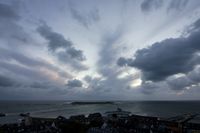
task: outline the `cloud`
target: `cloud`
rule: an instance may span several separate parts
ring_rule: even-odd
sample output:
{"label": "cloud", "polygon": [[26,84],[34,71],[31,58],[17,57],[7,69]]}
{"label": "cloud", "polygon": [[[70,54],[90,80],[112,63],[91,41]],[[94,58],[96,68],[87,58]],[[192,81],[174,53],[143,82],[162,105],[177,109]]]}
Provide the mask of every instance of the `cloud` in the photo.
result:
{"label": "cloud", "polygon": [[[146,13],[151,11],[156,10],[164,6],[164,2],[166,1],[160,0],[144,0],[141,4],[141,10]],[[175,10],[179,10],[179,11],[186,7],[188,3],[188,0],[173,0],[169,1],[169,2],[167,6],[167,9],[165,10],[170,11]]]}
{"label": "cloud", "polygon": [[99,55],[100,57],[97,63],[98,63],[98,70],[102,75],[106,77],[115,73],[114,69],[113,71],[113,66],[116,59],[116,55],[119,49],[115,48],[115,46],[119,41],[124,31],[123,31],[122,27],[118,27],[115,31],[111,31],[110,33],[106,33],[103,37],[102,35],[101,48],[99,52]]}
{"label": "cloud", "polygon": [[[64,83],[64,82],[67,78],[68,77],[64,76],[63,77],[59,75],[59,72],[54,72],[53,70],[49,70],[43,66],[35,65],[31,67],[27,65],[28,66],[23,66],[22,64],[5,62],[4,61],[0,61],[0,70],[1,68],[0,75],[0,99],[39,99],[47,99],[52,96],[52,91],[53,93],[57,98],[67,93],[68,91],[63,88],[65,88]],[[1,76],[3,75],[9,75],[9,77]],[[30,98],[25,96],[30,95]],[[5,94],[8,97],[4,97]],[[45,70],[47,71],[43,71],[43,69]]]}
{"label": "cloud", "polygon": [[167,82],[167,83],[170,87],[171,89],[176,90],[183,90],[187,87],[189,87],[192,83],[192,81],[188,78],[186,77],[188,76],[180,76],[182,77],[168,79]]}
{"label": "cloud", "polygon": [[[2,68],[4,65],[6,69],[11,68],[9,67],[8,68],[5,66],[10,66],[12,65],[8,65],[9,63],[7,62],[13,61],[17,62],[16,67],[17,69],[19,64],[22,66],[25,66],[25,69],[23,70],[27,70],[27,68],[29,68],[33,69],[38,70],[42,68],[48,69],[50,71],[58,73],[59,76],[60,74],[60,77],[67,78],[71,78],[72,76],[72,75],[65,71],[64,71],[61,69],[57,67],[52,64],[51,64],[44,60],[39,58],[33,59],[35,58],[28,57],[28,55],[23,55],[22,53],[18,53],[7,49],[1,49],[0,47],[0,53],[1,53],[0,57],[1,61],[0,62],[2,64]],[[12,68],[14,67],[10,67]],[[10,69],[12,70],[14,69]],[[30,76],[29,74],[28,76]]]}
{"label": "cloud", "polygon": [[[97,98],[112,99],[116,99],[120,97],[124,97],[121,95],[126,95],[125,92],[130,90],[126,89],[135,78],[135,75],[128,75],[122,78],[118,78],[118,77],[122,72],[123,74],[123,70],[118,67],[115,63],[117,59],[117,57],[121,49],[121,46],[117,44],[121,43],[121,40],[125,32],[125,28],[121,25],[116,26],[116,30],[112,30],[103,34],[101,39],[100,44],[99,59],[97,62],[97,71],[99,75],[100,76],[89,75],[91,76],[87,76],[83,79],[87,82],[87,87],[86,89],[88,94]],[[123,92],[121,93],[119,95],[119,92]]]}
{"label": "cloud", "polygon": [[86,70],[87,68],[86,66],[81,63],[86,60],[86,58],[81,50],[78,50],[74,48],[74,44],[69,40],[66,40],[63,35],[60,34],[53,31],[52,30],[49,26],[44,23],[40,26],[37,29],[37,30],[41,36],[45,38],[48,42],[48,47],[49,51],[57,57],[59,61],[64,62],[62,63],[68,64],[75,68],[75,69],[82,70]]}
{"label": "cloud", "polygon": [[[19,14],[18,9],[17,3],[13,2],[7,2],[11,4],[4,4],[0,2],[0,53],[0,99],[14,99],[18,98],[25,99],[29,99],[34,98],[32,99],[42,98],[46,96],[53,96],[49,92],[54,91],[52,90],[57,89],[57,92],[64,90],[64,80],[72,78],[71,74],[62,69],[54,64],[51,63],[42,56],[40,59],[40,52],[34,50],[42,48],[35,44],[37,44],[35,39],[31,37],[34,36],[31,31],[29,35],[27,32],[30,28],[26,29],[27,23],[26,19],[22,18],[24,14]],[[74,49],[72,49],[71,55],[75,58],[81,54],[78,50],[79,55],[74,54]],[[33,48],[30,54],[26,52]],[[34,44],[34,46],[30,46],[30,44]],[[51,85],[46,83],[51,82]],[[45,86],[46,90],[43,89]],[[34,57],[31,56],[32,53]]]}
{"label": "cloud", "polygon": [[167,79],[166,82],[169,86],[172,89],[178,91],[187,90],[188,88],[190,89],[194,87],[192,86],[199,86],[200,80],[200,67],[198,66],[196,67],[195,68],[195,69],[188,73],[188,74],[180,76],[181,77],[175,77],[173,76]]}
{"label": "cloud", "polygon": [[68,54],[69,53],[63,52],[58,52],[56,55],[59,61],[60,61],[66,64],[71,66],[74,70],[83,71],[88,69],[88,66],[85,65],[79,61],[71,59]]}
{"label": "cloud", "polygon": [[17,83],[13,80],[5,76],[1,75],[0,76],[0,87],[9,87],[17,85],[15,84]]}
{"label": "cloud", "polygon": [[198,67],[196,68],[192,71],[188,73],[187,77],[192,81],[195,83],[199,83],[200,81],[200,68]]}
{"label": "cloud", "polygon": [[[0,77],[0,99],[43,99],[47,98],[52,97],[52,93],[50,92],[54,92],[53,94],[58,97],[62,95],[67,93],[67,90],[64,89],[64,81],[63,83],[59,80],[63,78],[57,77],[56,78],[53,77],[58,75],[53,75],[43,72],[41,67],[35,66],[26,68],[28,67],[21,66],[20,64],[15,64],[3,62],[1,60],[0,65],[0,70],[1,68]],[[9,77],[1,76],[3,75],[9,75]],[[30,98],[25,96],[30,95]],[[8,97],[4,97],[5,94]],[[66,77],[63,79],[66,80]]]}
{"label": "cloud", "polygon": [[146,82],[144,83],[140,86],[138,87],[141,92],[147,95],[154,93],[156,90],[157,89],[160,87],[159,84],[157,84],[153,82]]}
{"label": "cloud", "polygon": [[144,93],[146,95],[153,94],[160,91],[157,90],[166,90],[163,92],[167,92],[168,89],[175,91],[175,93],[173,94],[180,95],[186,95],[192,91],[194,91],[191,89],[195,89],[199,87],[200,83],[200,66],[196,66],[195,69],[186,74],[179,74],[173,75],[167,78],[166,80],[158,82],[145,81],[141,84],[142,85],[137,87],[140,92]]}
{"label": "cloud", "polygon": [[52,30],[50,27],[45,24],[42,25],[37,28],[37,30],[40,34],[43,37],[47,40],[48,40],[49,44],[48,42],[48,49],[53,52],[57,52],[58,49],[64,49],[64,51],[68,53],[69,57],[73,58],[77,60],[81,61],[85,60],[85,58],[82,52],[83,51],[77,50],[72,46],[74,45],[71,41],[67,40],[60,34],[53,31]]}
{"label": "cloud", "polygon": [[151,11],[155,9],[158,9],[163,6],[163,0],[144,0],[141,5],[141,9],[143,12],[147,12]]}
{"label": "cloud", "polygon": [[38,82],[34,82],[29,85],[28,86],[35,89],[46,89],[57,88],[58,85],[54,83],[53,85],[51,82],[40,81],[36,81]]}
{"label": "cloud", "polygon": [[76,9],[74,4],[71,2],[69,2],[69,7],[72,18],[74,19],[86,28],[88,29],[92,24],[99,21],[100,20],[99,11],[98,9],[94,9],[86,13],[84,12],[82,12]]}
{"label": "cloud", "polygon": [[74,80],[69,80],[67,84],[66,85],[71,88],[79,87],[83,87],[81,86],[83,85],[81,81],[77,79],[72,79]]}
{"label": "cloud", "polygon": [[122,59],[124,58],[119,58],[118,62],[118,65],[126,65],[137,68],[141,70],[143,74],[143,80],[159,81],[163,80],[172,75],[180,73],[187,73],[194,69],[195,66],[200,63],[199,57],[198,53],[200,49],[199,43],[200,43],[199,35],[200,37],[200,30],[198,30],[190,33],[189,37],[171,38],[167,39],[160,42],[157,42],[146,48],[141,49],[136,52],[134,59],[130,58],[126,60]]}
{"label": "cloud", "polygon": [[[0,93],[1,97],[0,99],[14,99],[18,98],[25,99],[38,99],[36,98],[44,99],[50,97],[52,97],[52,93],[50,92],[54,92],[55,96],[60,97],[65,94],[68,93],[67,89],[65,87],[65,83],[66,79],[71,79],[72,77],[68,72],[67,74],[66,70],[63,70],[51,64],[46,61],[39,58],[32,58],[27,55],[23,55],[22,53],[18,53],[17,51],[12,51],[5,49],[0,49],[0,76],[0,88],[1,86]],[[1,76],[4,75],[9,75],[9,77],[5,76]],[[26,97],[27,95],[31,95],[30,97]],[[8,97],[4,97],[5,94]]]}
{"label": "cloud", "polygon": [[121,25],[118,25],[116,29],[106,33],[102,36],[101,45],[101,46],[100,50],[98,54],[99,54],[100,58],[98,61],[99,71],[104,70],[105,68],[105,70],[114,64],[115,66],[115,63],[113,62],[115,62],[117,58],[116,56],[118,53],[120,49],[119,47],[121,46],[117,46],[120,41],[120,40],[125,32],[125,31],[124,27],[120,24]]}
{"label": "cloud", "polygon": [[50,77],[49,77],[40,71],[38,71],[34,69],[29,68],[19,65],[11,63],[5,62],[0,62],[0,66],[2,74],[3,73],[9,73],[13,76],[14,75],[16,79],[20,80],[21,79],[23,83],[30,82],[34,81],[35,80],[39,80],[37,81],[44,80],[50,80]]}
{"label": "cloud", "polygon": [[169,4],[167,9],[168,11],[173,10],[181,10],[185,7],[187,6],[188,2],[188,0],[171,0],[171,2]]}
{"label": "cloud", "polygon": [[18,14],[17,6],[13,5],[6,4],[0,3],[0,39],[2,40],[6,40],[4,41],[9,42],[9,45],[18,45],[27,44],[27,42],[33,42],[32,38],[24,31],[24,29],[19,23],[21,19],[21,15],[20,17]]}
{"label": "cloud", "polygon": [[37,30],[40,34],[43,37],[49,41],[48,48],[50,51],[55,52],[57,49],[62,48],[71,48],[73,44],[72,43],[71,41],[65,39],[64,36],[63,36],[60,34],[53,31],[52,30],[46,23],[44,23],[38,27]]}
{"label": "cloud", "polygon": [[120,57],[117,61],[117,65],[122,66],[126,65],[133,60],[131,59],[127,59],[123,57]]}
{"label": "cloud", "polygon": [[[131,2],[125,3],[117,2],[113,5],[112,1],[107,9],[108,2],[94,2],[90,3],[86,2],[74,3],[78,5],[69,5],[68,10],[71,17],[62,17],[67,14],[60,13],[62,7],[66,7],[63,2],[59,3],[54,2],[41,4],[29,2],[22,3],[21,10],[16,9],[15,5],[4,4],[0,4],[0,99],[4,98],[11,99],[19,98],[30,99],[100,99],[141,99],[150,98],[154,99],[158,98],[163,99],[163,97],[170,99],[173,95],[167,93],[189,90],[194,85],[199,87],[200,77],[200,70],[195,67],[199,64],[199,46],[193,43],[198,43],[200,20],[193,25],[185,37],[171,38],[156,43],[146,48],[137,51],[135,56],[127,59],[123,57],[119,58],[122,54],[128,55],[129,52],[123,53],[122,47],[131,47],[135,50],[141,44],[129,45],[133,38],[130,38],[130,34],[136,37],[136,42],[146,42],[145,36],[138,35],[134,30],[143,26],[144,28],[139,32],[146,33],[154,29],[145,28],[141,23],[148,18],[145,13],[161,10],[161,13],[153,14],[157,16],[154,20],[158,27],[152,27],[159,29],[161,21],[157,19],[161,16],[165,18],[171,22],[174,15],[165,14],[162,9],[175,10],[182,10],[189,3],[185,0],[179,1],[170,0],[166,2],[162,0],[143,0],[135,3],[135,6],[141,3],[140,7],[135,10],[136,21],[130,23],[131,14],[132,8],[128,4],[132,4]],[[86,41],[87,47],[91,48],[87,54],[93,56],[91,61],[86,61],[85,53],[72,40],[56,31],[57,30],[53,28],[62,23],[67,21],[66,26],[74,25],[75,22],[82,30],[89,29],[98,24],[94,31],[88,30],[85,34],[90,38],[85,38],[78,41]],[[187,9],[187,13],[178,27],[181,28],[185,23],[189,22],[188,15],[195,16],[197,7],[196,2],[189,4]],[[167,26],[167,31],[152,39],[159,39],[167,35],[175,35],[174,31],[177,27],[176,23]],[[38,17],[43,19],[47,22],[52,21],[55,16],[61,21],[51,23],[52,28],[46,24],[42,24],[38,26]],[[78,73],[73,71],[87,70],[86,62],[93,66],[92,70]],[[38,16],[39,11],[38,7],[47,10]],[[29,37],[35,37],[33,41],[40,41],[36,43],[29,40]],[[45,43],[41,45],[41,38],[38,38],[39,33]],[[69,31],[68,33],[74,35],[78,31]],[[92,74],[82,79],[78,80],[86,74]],[[176,77],[180,73],[186,73],[181,77]],[[101,22],[101,15],[107,20]],[[37,26],[37,34],[32,30]],[[131,67],[118,67],[117,65],[122,66],[126,65]],[[141,73],[144,81],[141,84]],[[143,16],[139,15],[141,11],[144,13]],[[97,44],[93,43],[90,47],[91,42],[96,42]],[[131,66],[137,68],[132,70]],[[7,4],[13,2],[3,2]],[[89,34],[97,33],[91,36]],[[98,7],[92,8],[93,5]],[[174,21],[178,22],[175,17]],[[23,46],[17,44],[25,44]],[[193,96],[193,92],[189,97]],[[135,76],[136,72],[139,75]],[[36,44],[30,46],[29,44]],[[118,28],[118,24],[121,24]],[[112,19],[111,21],[106,21]]]}
{"label": "cloud", "polygon": [[4,4],[0,3],[0,20],[5,19],[17,20],[21,17],[11,8],[11,6]]}

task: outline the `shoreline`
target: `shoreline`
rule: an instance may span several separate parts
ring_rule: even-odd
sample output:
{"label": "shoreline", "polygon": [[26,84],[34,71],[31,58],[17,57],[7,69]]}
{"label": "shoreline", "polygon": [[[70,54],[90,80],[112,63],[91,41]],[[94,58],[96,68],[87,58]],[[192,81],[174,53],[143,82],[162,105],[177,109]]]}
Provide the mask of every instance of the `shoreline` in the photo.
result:
{"label": "shoreline", "polygon": [[16,131],[21,132],[37,132],[62,133],[66,132],[89,133],[94,133],[98,132],[99,133],[109,131],[124,133],[128,133],[133,131],[137,133],[138,132],[147,132],[151,131],[167,133],[172,131],[175,133],[186,133],[190,131],[200,131],[200,123],[192,123],[192,120],[196,118],[196,117],[200,118],[200,114],[185,114],[177,116],[170,118],[162,118],[151,116],[145,116],[132,114],[128,114],[128,112],[120,109],[116,111],[109,111],[107,115],[108,116],[104,116],[100,113],[93,113],[88,115],[88,116],[80,114],[78,115],[73,115],[68,118],[61,116],[56,117],[58,118],[53,118],[35,117],[28,114],[23,116],[24,119],[19,123],[13,123],[0,125],[0,132],[6,132],[11,133]]}

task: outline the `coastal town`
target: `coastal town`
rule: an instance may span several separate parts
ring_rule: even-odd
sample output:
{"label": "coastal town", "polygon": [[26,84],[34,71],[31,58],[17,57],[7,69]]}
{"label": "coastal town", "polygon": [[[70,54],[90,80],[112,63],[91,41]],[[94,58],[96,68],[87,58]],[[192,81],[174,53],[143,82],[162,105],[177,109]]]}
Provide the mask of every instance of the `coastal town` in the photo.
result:
{"label": "coastal town", "polygon": [[75,115],[68,118],[62,117],[64,116],[59,116],[55,119],[51,118],[44,118],[32,117],[29,113],[25,114],[20,114],[23,118],[20,123],[6,124],[0,125],[0,133],[200,133],[200,114],[185,114],[169,118],[163,118],[148,116],[135,115],[130,112],[123,110],[119,108],[115,111],[108,111],[103,114],[99,113],[92,113],[87,116],[83,115]]}

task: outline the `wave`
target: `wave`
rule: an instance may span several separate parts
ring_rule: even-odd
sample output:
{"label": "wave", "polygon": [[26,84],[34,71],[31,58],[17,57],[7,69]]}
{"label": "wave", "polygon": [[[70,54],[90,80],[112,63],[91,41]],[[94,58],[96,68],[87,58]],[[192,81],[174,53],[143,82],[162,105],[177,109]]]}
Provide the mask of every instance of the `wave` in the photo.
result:
{"label": "wave", "polygon": [[66,101],[68,102],[61,103],[61,105],[69,105],[73,103],[74,102]]}

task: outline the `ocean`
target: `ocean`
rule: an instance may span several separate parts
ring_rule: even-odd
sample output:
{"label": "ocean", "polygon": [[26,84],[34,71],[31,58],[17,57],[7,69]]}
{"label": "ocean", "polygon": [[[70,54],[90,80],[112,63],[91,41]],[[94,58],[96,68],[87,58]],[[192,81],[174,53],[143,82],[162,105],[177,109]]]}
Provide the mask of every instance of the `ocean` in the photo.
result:
{"label": "ocean", "polygon": [[171,117],[187,113],[200,113],[200,101],[116,101],[112,103],[102,104],[74,104],[73,105],[71,101],[0,101],[0,113],[5,113],[7,117],[0,117],[0,124],[11,123],[19,122],[19,118],[20,120],[22,118],[18,115],[21,113],[25,113],[30,112],[31,116],[40,117],[55,118],[60,115],[65,117],[67,118],[72,115],[83,114],[87,115],[91,113],[99,112],[103,114],[107,111],[113,111],[117,109],[117,107],[119,107],[124,110],[132,112],[132,114],[142,115],[147,116],[155,116],[165,118]]}

